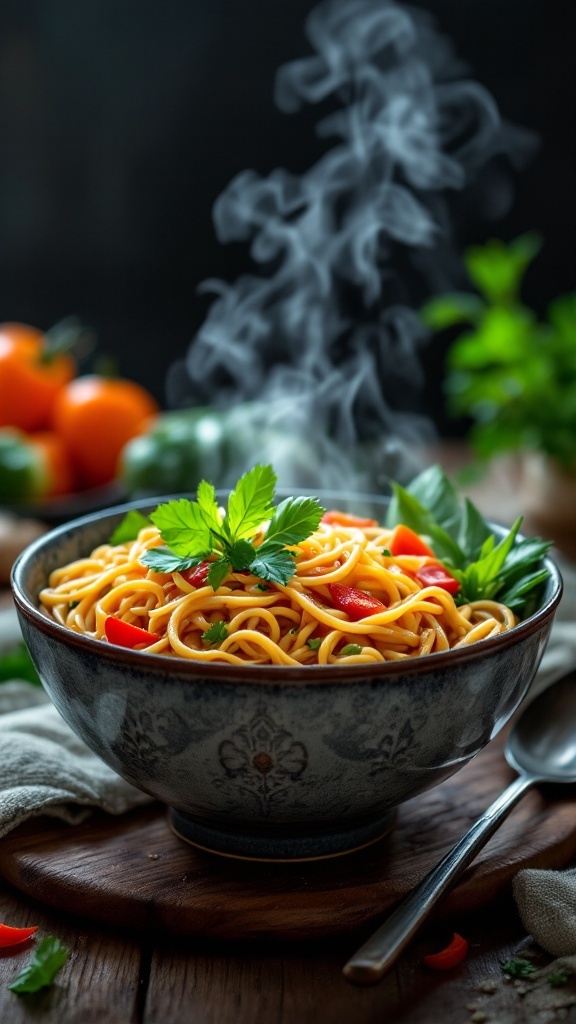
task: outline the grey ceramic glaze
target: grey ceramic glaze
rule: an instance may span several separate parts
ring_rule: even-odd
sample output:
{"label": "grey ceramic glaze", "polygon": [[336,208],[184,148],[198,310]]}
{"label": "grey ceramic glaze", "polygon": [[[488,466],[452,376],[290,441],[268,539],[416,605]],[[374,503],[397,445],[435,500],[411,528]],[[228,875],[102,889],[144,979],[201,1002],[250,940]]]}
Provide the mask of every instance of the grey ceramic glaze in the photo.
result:
{"label": "grey ceramic glaze", "polygon": [[[540,662],[561,592],[561,581],[554,563],[547,561],[550,575],[537,612],[509,632],[461,650],[373,666],[319,666],[302,668],[250,666],[198,665],[158,655],[145,655],[76,635],[38,612],[38,595],[52,569],[87,553],[106,539],[127,508],[143,506],[135,502],[62,526],[34,542],[19,558],[13,570],[13,588],[23,634],[44,685],[56,707],[75,732],[122,777],[170,806],[174,828],[200,845],[223,852],[256,857],[305,857],[332,854],[369,842],[386,830],[391,808],[454,774],[500,730],[525,695]],[[325,499],[329,505],[374,513],[374,502],[331,495]],[[382,519],[384,504],[381,499],[375,513]]]}

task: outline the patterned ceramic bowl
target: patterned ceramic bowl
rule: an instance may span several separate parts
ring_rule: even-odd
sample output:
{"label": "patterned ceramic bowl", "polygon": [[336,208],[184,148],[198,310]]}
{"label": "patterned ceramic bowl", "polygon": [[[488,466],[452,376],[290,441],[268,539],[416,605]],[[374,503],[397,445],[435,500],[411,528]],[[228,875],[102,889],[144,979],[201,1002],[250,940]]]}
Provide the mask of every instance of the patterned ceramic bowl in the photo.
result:
{"label": "patterned ceramic bowl", "polygon": [[[398,662],[354,666],[274,667],[194,664],[160,655],[145,655],[73,633],[38,612],[38,595],[53,568],[85,555],[107,539],[128,508],[153,509],[160,499],[98,512],[55,529],[38,539],[20,556],[13,570],[13,591],[25,639],[47,692],[63,717],[92,750],[129,782],[168,805],[171,825],[183,837],[204,848],[231,855],[267,859],[309,858],[334,855],[369,844],[388,830],[395,806],[456,773],[498,733],[525,695],[541,659],[561,593],[561,580],[555,565],[548,559],[549,577],[536,612],[508,632],[465,648]],[[322,504],[384,519],[385,499],[320,493]]]}

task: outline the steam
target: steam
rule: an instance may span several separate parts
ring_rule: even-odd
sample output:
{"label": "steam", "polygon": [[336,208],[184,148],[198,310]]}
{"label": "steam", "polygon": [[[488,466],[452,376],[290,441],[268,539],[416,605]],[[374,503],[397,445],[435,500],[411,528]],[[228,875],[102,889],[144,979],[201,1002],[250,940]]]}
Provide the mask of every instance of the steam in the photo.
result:
{"label": "steam", "polygon": [[425,339],[412,305],[424,274],[437,270],[450,241],[446,194],[465,188],[484,161],[508,147],[495,103],[482,86],[463,77],[447,43],[427,17],[390,0],[328,0],[310,12],[305,29],[314,54],[279,68],[274,95],[279,109],[290,115],[306,104],[321,104],[325,113],[316,127],[320,137],[335,141],[314,166],[300,176],[280,167],[264,177],[249,169],[237,175],[214,204],[213,218],[219,242],[246,242],[257,271],[231,283],[209,280],[201,288],[215,296],[206,318],[191,345],[184,363],[172,367],[166,384],[171,406],[207,404],[238,408],[250,439],[244,465],[235,466],[232,476],[259,460],[273,461],[282,485],[379,489],[389,474],[405,479],[419,468],[419,448],[434,435],[431,423],[418,412],[418,397],[424,384],[420,352]]}

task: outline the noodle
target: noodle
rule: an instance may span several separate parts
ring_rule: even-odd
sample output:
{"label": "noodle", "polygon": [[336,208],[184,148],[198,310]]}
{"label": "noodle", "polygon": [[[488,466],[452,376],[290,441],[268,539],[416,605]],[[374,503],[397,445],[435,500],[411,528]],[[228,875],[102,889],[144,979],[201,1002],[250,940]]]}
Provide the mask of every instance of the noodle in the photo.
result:
{"label": "noodle", "polygon": [[[505,606],[489,599],[457,606],[451,594],[440,586],[423,586],[414,575],[424,566],[437,563],[428,556],[388,554],[391,530],[378,526],[360,527],[322,522],[309,538],[292,548],[296,553],[295,573],[287,585],[265,582],[248,572],[230,572],[215,592],[208,583],[195,587],[179,572],[162,573],[150,570],[139,560],[146,550],[163,544],[156,526],[141,528],[136,540],[117,545],[103,544],[86,557],[54,571],[39,598],[44,612],[71,630],[106,641],[105,622],[109,615],[155,634],[140,650],[204,662],[245,663],[282,665],[357,664],[402,660],[462,647],[510,629],[517,623],[514,614]],[[334,606],[330,590],[332,584],[355,588],[382,601],[383,608],[352,622],[346,612]],[[218,643],[210,643],[205,634],[217,623],[224,623]]]}

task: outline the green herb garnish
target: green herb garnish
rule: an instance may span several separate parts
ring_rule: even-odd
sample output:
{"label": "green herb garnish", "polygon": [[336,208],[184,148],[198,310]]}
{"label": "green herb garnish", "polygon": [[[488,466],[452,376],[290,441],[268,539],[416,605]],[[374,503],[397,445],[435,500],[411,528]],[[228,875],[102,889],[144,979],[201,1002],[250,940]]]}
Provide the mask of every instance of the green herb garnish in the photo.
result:
{"label": "green herb garnish", "polygon": [[134,509],[127,512],[110,537],[110,544],[114,545],[118,545],[129,542],[136,539],[140,530],[145,527],[150,525],[150,520],[139,511]]}
{"label": "green herb garnish", "polygon": [[573,970],[561,968],[557,971],[550,973],[547,978],[547,981],[550,986],[555,988],[564,986],[570,979],[573,975]]}
{"label": "green herb garnish", "polygon": [[352,643],[347,645],[342,649],[340,653],[342,656],[355,655],[362,653],[362,647],[357,644]]}
{"label": "green herb garnish", "polygon": [[[158,572],[182,571],[207,559],[212,559],[207,580],[216,591],[231,570],[237,572],[248,570],[261,579],[286,585],[295,571],[295,553],[289,547],[305,539],[317,528],[324,510],[314,497],[290,497],[275,507],[273,501],[277,477],[270,466],[257,465],[240,479],[229,497],[227,511],[223,516],[217,504],[214,486],[204,480],[199,483],[195,502],[183,498],[160,505],[149,517],[158,528],[166,547],[150,549],[141,558],[142,563]],[[263,541],[257,545],[252,542],[259,530],[267,521],[268,525]]]}
{"label": "green herb garnish", "polygon": [[223,620],[219,620],[212,625],[209,629],[202,634],[202,641],[207,644],[215,644],[220,643],[227,639],[228,635],[228,631],[225,623]]}
{"label": "green herb garnish", "polygon": [[522,978],[530,978],[536,973],[537,969],[534,964],[528,960],[520,958],[514,958],[509,960],[501,965],[502,969],[509,977]]}
{"label": "green herb garnish", "polygon": [[57,973],[69,958],[69,950],[56,938],[52,936],[46,936],[37,946],[30,962],[16,977],[8,988],[17,993],[32,993],[51,985]]}
{"label": "green herb garnish", "polygon": [[468,499],[462,500],[439,466],[432,466],[421,473],[405,488],[395,483],[386,521],[390,527],[403,523],[429,539],[430,545],[437,556],[460,582],[462,588],[456,598],[457,603],[486,599],[496,599],[516,612],[523,611],[528,595],[547,578],[547,571],[542,565],[542,559],[552,544],[539,538],[516,539],[522,520],[517,520],[504,538],[497,543],[495,535],[480,513]]}
{"label": "green herb garnish", "polygon": [[317,650],[320,646],[322,642],[321,638],[312,638],[307,639],[307,645],[313,650]]}

